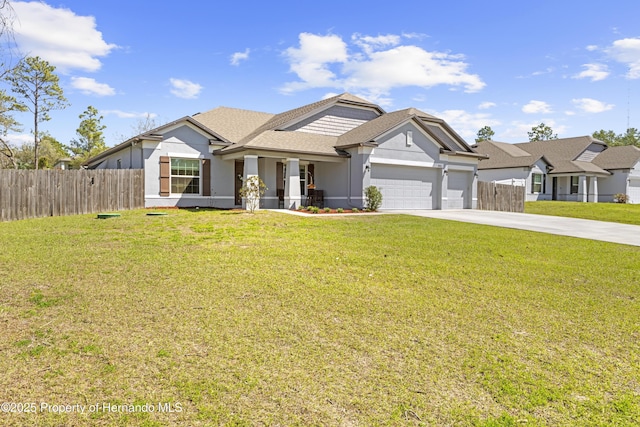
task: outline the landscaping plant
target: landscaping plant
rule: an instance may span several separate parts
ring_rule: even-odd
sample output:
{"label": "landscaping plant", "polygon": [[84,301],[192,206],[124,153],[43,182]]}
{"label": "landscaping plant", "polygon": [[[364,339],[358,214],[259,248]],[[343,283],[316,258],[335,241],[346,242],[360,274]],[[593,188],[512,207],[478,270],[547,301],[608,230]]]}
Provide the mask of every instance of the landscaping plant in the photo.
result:
{"label": "landscaping plant", "polygon": [[259,176],[255,175],[249,177],[243,181],[243,185],[240,191],[240,195],[245,199],[246,205],[246,209],[253,213],[259,208],[260,199],[264,194],[267,189],[266,185],[264,183]]}
{"label": "landscaping plant", "polygon": [[379,189],[375,186],[369,186],[365,188],[365,208],[369,211],[373,212],[377,211],[380,207],[382,203],[382,194]]}

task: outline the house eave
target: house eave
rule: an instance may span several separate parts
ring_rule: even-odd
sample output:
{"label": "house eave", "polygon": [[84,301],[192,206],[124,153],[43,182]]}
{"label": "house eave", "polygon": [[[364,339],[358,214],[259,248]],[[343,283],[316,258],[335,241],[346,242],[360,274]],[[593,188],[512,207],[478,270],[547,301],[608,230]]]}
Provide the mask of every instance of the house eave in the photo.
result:
{"label": "house eave", "polygon": [[476,158],[480,160],[485,159],[489,159],[489,156],[487,155],[474,152],[458,151],[449,150],[442,148],[441,147],[440,152],[441,154],[457,156],[461,156],[470,157]]}
{"label": "house eave", "polygon": [[348,157],[348,154],[339,151],[337,148],[335,154],[300,150],[291,150],[268,147],[254,147],[243,145],[242,146],[234,147],[230,149],[221,148],[212,152],[213,155],[223,156],[230,154],[235,154],[244,151],[261,151],[279,153],[288,153],[296,155],[308,155],[333,158]]}

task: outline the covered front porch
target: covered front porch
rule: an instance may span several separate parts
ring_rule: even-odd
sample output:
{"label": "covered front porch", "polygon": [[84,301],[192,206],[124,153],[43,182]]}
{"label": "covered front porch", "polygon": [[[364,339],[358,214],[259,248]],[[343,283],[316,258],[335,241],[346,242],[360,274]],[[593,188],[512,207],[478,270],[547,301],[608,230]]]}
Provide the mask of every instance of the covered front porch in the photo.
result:
{"label": "covered front porch", "polygon": [[[321,207],[347,207],[349,203],[349,191],[344,187],[348,180],[348,168],[349,156],[339,156],[327,157],[323,156],[286,153],[260,152],[224,157],[224,160],[234,162],[234,203],[236,207],[246,207],[240,191],[244,181],[253,176],[257,176],[263,181],[267,188],[264,194],[260,199],[260,208],[269,209],[295,209],[301,206],[311,205]],[[361,207],[361,200],[357,200],[357,205]]]}
{"label": "covered front porch", "polygon": [[557,174],[559,175],[550,174],[552,191],[552,200],[567,201],[588,202],[597,203],[599,200],[598,179],[609,176],[601,173],[585,173],[583,174]]}

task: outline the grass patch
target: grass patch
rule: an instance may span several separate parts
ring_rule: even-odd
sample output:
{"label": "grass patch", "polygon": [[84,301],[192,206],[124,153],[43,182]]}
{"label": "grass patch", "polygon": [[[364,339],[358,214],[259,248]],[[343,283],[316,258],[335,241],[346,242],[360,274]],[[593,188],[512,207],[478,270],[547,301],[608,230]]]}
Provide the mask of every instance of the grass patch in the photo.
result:
{"label": "grass patch", "polygon": [[578,218],[620,223],[636,225],[640,225],[640,204],[597,203],[561,202],[563,201],[537,201],[535,202],[525,202],[525,213],[548,215],[557,216]]}
{"label": "grass patch", "polygon": [[63,404],[155,405],[155,412],[124,412],[0,414],[2,425],[300,425],[463,425],[475,426],[632,425],[640,422],[640,248],[516,230],[398,215],[350,216],[324,220],[266,212],[232,214],[206,210],[173,210],[166,216],[151,218],[143,210],[126,212],[116,221],[97,221],[94,215],[39,219],[0,224],[0,321],[3,325],[0,388],[6,401]]}

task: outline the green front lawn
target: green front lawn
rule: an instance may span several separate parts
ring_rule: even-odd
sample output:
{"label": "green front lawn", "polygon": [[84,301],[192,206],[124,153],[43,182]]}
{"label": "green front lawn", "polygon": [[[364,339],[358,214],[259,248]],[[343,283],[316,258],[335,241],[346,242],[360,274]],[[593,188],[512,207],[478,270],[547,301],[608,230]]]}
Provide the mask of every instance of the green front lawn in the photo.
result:
{"label": "green front lawn", "polygon": [[622,223],[636,225],[640,225],[640,204],[597,203],[587,203],[554,201],[525,202],[525,213],[579,218]]}
{"label": "green front lawn", "polygon": [[[640,248],[508,229],[398,215],[330,217],[300,217],[270,212],[250,213],[172,210],[167,217],[147,217],[145,211],[122,212],[122,218],[98,220],[92,215],[0,223],[0,392],[2,401],[37,404],[36,413],[0,413],[1,425],[278,426],[468,425],[477,426],[635,425],[640,421]],[[85,405],[85,413],[57,413],[42,405]]]}

